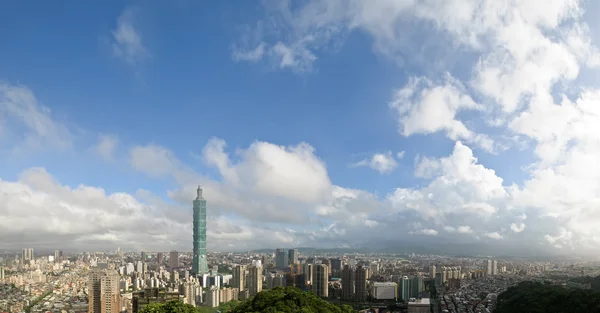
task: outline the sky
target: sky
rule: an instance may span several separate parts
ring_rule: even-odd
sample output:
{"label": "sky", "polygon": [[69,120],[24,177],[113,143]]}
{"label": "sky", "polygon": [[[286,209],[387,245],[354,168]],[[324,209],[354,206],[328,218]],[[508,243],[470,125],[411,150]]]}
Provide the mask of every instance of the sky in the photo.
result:
{"label": "sky", "polygon": [[514,246],[547,253],[589,255],[600,249],[600,85],[597,81],[600,53],[596,44],[600,39],[599,4],[592,1],[407,0],[181,1],[105,1],[101,3],[17,1],[0,3],[0,248],[19,249],[25,247],[71,250],[130,249],[151,251],[192,250],[192,201],[200,184],[208,204],[208,251],[241,251],[263,248],[440,245],[486,246],[508,254]]}

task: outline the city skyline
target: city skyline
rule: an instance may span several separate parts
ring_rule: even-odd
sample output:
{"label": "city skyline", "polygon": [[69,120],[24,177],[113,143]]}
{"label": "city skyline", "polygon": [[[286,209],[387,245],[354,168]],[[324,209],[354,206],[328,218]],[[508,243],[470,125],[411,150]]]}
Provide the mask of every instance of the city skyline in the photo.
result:
{"label": "city skyline", "polygon": [[42,248],[83,251],[113,250],[160,251],[190,251],[190,238],[196,238],[190,203],[197,185],[201,183],[207,203],[205,248],[209,251],[242,251],[280,247],[416,249],[476,254],[589,255],[600,249],[600,218],[595,209],[600,200],[600,167],[595,164],[600,151],[600,84],[594,79],[600,65],[600,25],[593,17],[600,9],[600,2],[559,0],[542,7],[513,1],[500,8],[491,0],[472,5],[467,1],[450,1],[434,10],[428,1],[307,0],[298,5],[275,1],[242,4],[158,3],[73,3],[69,11],[55,4],[20,1],[4,5],[6,27],[0,28],[3,44],[0,63],[0,249]]}

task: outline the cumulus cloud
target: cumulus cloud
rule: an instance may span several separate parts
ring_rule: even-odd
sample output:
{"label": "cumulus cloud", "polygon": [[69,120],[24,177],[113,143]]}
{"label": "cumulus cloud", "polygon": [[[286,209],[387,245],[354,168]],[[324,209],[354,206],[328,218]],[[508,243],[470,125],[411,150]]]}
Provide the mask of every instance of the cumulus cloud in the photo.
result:
{"label": "cumulus cloud", "polygon": [[[365,166],[369,167],[375,170],[381,174],[387,174],[392,172],[398,165],[398,163],[394,157],[391,151],[384,153],[376,153],[367,159],[364,159],[358,162],[353,164],[354,167]],[[404,153],[398,153],[398,157],[402,158]]]}

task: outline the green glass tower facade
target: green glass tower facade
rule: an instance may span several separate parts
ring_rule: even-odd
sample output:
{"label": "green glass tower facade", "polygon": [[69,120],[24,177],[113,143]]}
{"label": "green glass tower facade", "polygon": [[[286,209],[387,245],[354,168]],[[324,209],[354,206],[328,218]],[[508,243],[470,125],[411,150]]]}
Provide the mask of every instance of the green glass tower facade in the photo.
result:
{"label": "green glass tower facade", "polygon": [[197,197],[193,202],[193,252],[192,275],[201,275],[209,272],[208,271],[206,249],[206,201],[202,196],[202,189],[198,185],[197,193]]}

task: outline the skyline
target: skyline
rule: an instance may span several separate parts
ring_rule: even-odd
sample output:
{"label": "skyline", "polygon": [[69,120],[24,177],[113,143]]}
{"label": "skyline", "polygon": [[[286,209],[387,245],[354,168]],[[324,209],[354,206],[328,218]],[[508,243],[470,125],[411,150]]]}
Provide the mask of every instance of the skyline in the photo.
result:
{"label": "skyline", "polygon": [[50,3],[23,1],[1,5],[6,13],[0,32],[5,47],[0,53],[0,204],[0,249],[34,248],[90,250],[121,249],[144,251],[188,251],[193,232],[190,202],[199,183],[210,206],[207,217],[207,251],[237,251],[285,247],[343,248],[347,247],[456,246],[456,250],[489,249],[502,253],[593,254],[600,246],[600,165],[600,86],[595,80],[600,62],[600,23],[591,17],[600,11],[600,3],[570,0],[557,0],[543,7],[505,1],[443,1],[438,3],[417,1],[308,0],[247,2],[243,5],[141,2],[71,3],[71,11]]}

